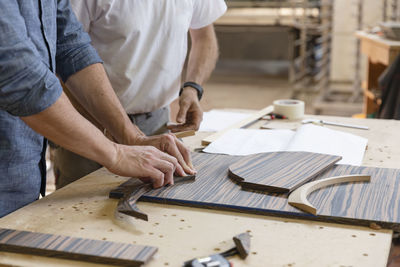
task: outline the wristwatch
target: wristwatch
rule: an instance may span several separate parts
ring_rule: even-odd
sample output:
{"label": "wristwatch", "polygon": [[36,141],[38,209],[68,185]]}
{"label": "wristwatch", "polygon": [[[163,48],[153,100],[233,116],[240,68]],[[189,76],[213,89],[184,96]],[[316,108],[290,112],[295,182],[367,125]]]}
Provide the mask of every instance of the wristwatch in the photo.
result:
{"label": "wristwatch", "polygon": [[186,87],[190,87],[195,89],[197,92],[199,102],[200,100],[201,99],[203,94],[203,90],[202,86],[194,82],[185,82],[181,88],[179,92],[179,95],[180,97],[182,93],[184,88]]}

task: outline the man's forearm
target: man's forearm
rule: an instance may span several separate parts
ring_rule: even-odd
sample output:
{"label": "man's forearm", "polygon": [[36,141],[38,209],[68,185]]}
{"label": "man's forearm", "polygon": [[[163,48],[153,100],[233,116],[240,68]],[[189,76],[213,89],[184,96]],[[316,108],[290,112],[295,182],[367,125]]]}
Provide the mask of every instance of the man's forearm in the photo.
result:
{"label": "man's forearm", "polygon": [[116,151],[113,143],[106,138],[98,129],[78,113],[73,107],[64,92],[59,99],[51,106],[45,110],[37,114],[20,118],[34,130],[44,136],[67,149],[106,166],[112,166],[116,156]]}
{"label": "man's forearm", "polygon": [[213,25],[212,24],[203,28],[194,30],[190,30],[190,35],[192,40],[192,44],[190,52],[189,57],[186,76],[186,81],[195,82],[202,85],[203,83],[207,81],[215,67],[216,62],[218,57],[218,47],[217,40],[215,34]]}
{"label": "man's forearm", "polygon": [[157,188],[167,184],[173,184],[173,173],[175,172],[179,175],[185,175],[184,171],[176,159],[150,146],[129,146],[116,144],[107,139],[98,129],[78,113],[73,107],[64,93],[52,106],[37,114],[20,118],[34,130],[56,143],[73,152],[97,162],[105,167],[110,171],[121,176],[134,177],[141,178],[152,182],[153,186]]}
{"label": "man's forearm", "polygon": [[75,98],[96,120],[101,123],[103,127],[107,129],[118,142],[124,144],[134,144],[137,137],[145,135],[136,126],[132,124],[127,115],[115,93],[111,85],[103,67],[102,64],[93,64],[78,72],[68,78],[66,85]]}

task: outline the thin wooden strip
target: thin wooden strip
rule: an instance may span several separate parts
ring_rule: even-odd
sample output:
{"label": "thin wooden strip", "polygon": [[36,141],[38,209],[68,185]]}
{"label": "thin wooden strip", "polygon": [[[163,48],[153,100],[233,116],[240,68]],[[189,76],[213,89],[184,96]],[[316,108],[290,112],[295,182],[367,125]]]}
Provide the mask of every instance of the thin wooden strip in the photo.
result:
{"label": "thin wooden strip", "polygon": [[236,129],[241,128],[258,119],[272,112],[273,112],[273,107],[274,106],[270,105],[254,113],[248,117],[237,123],[223,130],[211,135],[207,137],[202,140],[202,145],[209,145],[209,144],[217,139],[225,133],[231,129]]}
{"label": "thin wooden strip", "polygon": [[264,153],[247,156],[233,164],[229,166],[229,176],[240,184],[244,189],[248,189],[271,192],[289,193],[308,181],[315,177],[320,173],[329,168],[342,158],[338,156],[307,152],[274,152],[272,153]]}
{"label": "thin wooden strip", "polygon": [[187,130],[189,131],[185,131],[173,133],[177,138],[182,138],[190,136],[194,136],[195,134],[195,130]]}
{"label": "thin wooden strip", "polygon": [[0,228],[0,251],[17,253],[74,260],[123,266],[140,266],[148,262],[157,251],[157,248],[153,247],[103,241],[48,234],[39,233]]}

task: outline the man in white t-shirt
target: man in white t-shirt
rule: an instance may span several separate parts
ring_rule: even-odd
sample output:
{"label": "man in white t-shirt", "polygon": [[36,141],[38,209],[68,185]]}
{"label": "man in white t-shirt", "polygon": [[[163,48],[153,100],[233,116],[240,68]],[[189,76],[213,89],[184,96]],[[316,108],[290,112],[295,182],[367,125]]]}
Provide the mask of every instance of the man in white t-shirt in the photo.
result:
{"label": "man in white t-shirt", "polygon": [[[227,4],[222,0],[70,0],[73,10],[92,39],[92,44],[97,50],[100,56],[104,61],[104,66],[113,87],[125,110],[134,124],[147,135],[159,134],[169,120],[169,104],[179,96],[179,109],[176,120],[179,124],[167,126],[173,132],[193,129],[197,130],[202,120],[202,112],[199,102],[203,92],[202,86],[209,77],[214,68],[218,55],[218,46],[213,26],[213,22],[225,13]],[[55,163],[56,185],[59,188],[91,172],[100,167],[97,163],[91,162],[62,148],[58,148],[55,153]],[[181,75],[187,52],[188,43],[187,36],[189,31],[191,38],[191,45],[186,74],[183,85],[181,85]]]}

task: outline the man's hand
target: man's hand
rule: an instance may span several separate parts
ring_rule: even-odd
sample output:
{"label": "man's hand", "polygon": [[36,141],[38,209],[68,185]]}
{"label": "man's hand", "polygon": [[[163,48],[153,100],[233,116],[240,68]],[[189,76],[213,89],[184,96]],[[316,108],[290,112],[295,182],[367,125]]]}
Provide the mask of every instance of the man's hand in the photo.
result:
{"label": "man's hand", "polygon": [[123,176],[138,178],[145,182],[151,181],[154,188],[158,188],[168,184],[173,184],[174,182],[173,177],[174,171],[183,176],[184,172],[177,159],[151,146],[130,146],[115,144],[116,154],[114,159],[109,166],[105,166],[110,172]]}
{"label": "man's hand", "polygon": [[167,153],[173,157],[177,161],[180,168],[177,168],[176,171],[177,175],[184,176],[187,174],[195,174],[195,171],[191,161],[190,151],[188,149],[179,139],[177,139],[175,135],[171,134],[162,134],[164,135],[148,136],[144,136],[138,137],[135,141],[135,145],[150,146],[157,148],[161,151]]}
{"label": "man's hand", "polygon": [[173,132],[178,132],[190,130],[198,130],[203,117],[203,112],[198,99],[197,92],[194,88],[189,87],[185,87],[182,92],[180,97],[179,104],[180,108],[176,119],[179,124],[177,125],[169,125],[168,128]]}

